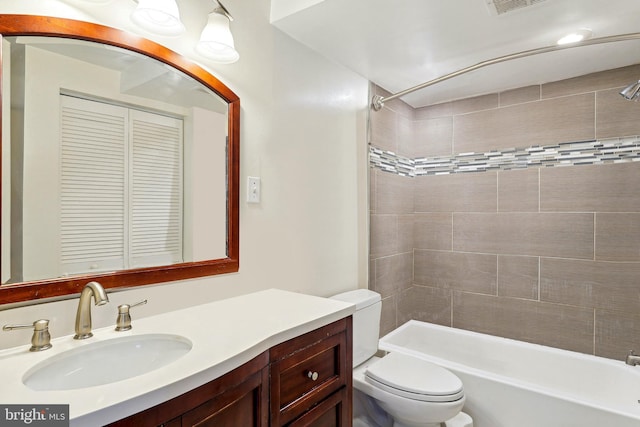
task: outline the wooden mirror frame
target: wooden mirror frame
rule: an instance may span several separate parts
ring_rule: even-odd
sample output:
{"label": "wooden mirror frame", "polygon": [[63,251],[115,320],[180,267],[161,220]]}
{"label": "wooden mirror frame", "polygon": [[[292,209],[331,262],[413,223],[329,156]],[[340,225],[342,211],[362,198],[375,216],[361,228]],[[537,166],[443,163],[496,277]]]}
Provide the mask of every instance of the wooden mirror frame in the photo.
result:
{"label": "wooden mirror frame", "polygon": [[98,281],[106,288],[128,288],[172,281],[236,272],[239,268],[239,209],[240,99],[234,92],[207,71],[184,57],[156,43],[136,35],[112,28],[92,23],[61,18],[30,15],[0,15],[0,37],[24,35],[72,38],[112,45],[145,55],[169,65],[195,79],[225,100],[228,104],[227,191],[227,256],[223,258],[155,267],[133,269],[92,275],[86,275],[10,284],[0,286],[0,304],[18,303],[47,298],[63,297],[80,293],[85,284],[90,281]]}

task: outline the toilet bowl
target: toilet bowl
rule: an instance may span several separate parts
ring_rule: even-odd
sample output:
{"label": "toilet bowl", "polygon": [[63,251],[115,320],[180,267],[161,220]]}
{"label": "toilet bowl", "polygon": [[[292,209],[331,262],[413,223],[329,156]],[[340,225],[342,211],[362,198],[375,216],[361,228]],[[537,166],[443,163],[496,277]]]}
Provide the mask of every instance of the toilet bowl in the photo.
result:
{"label": "toilet bowl", "polygon": [[461,412],[465,401],[463,386],[459,378],[449,371],[435,364],[409,355],[398,353],[390,353],[383,357],[376,357],[381,305],[380,294],[367,290],[361,289],[337,295],[332,298],[356,304],[356,311],[353,316],[353,348],[354,426],[401,427],[472,427],[473,423],[469,416]]}
{"label": "toilet bowl", "polygon": [[355,368],[353,374],[353,383],[354,389],[376,400],[377,405],[392,417],[394,427],[426,427],[435,426],[440,427],[441,423],[454,417],[462,410],[465,400],[461,382],[454,374],[432,363],[399,353],[391,353],[382,358],[373,357]]}

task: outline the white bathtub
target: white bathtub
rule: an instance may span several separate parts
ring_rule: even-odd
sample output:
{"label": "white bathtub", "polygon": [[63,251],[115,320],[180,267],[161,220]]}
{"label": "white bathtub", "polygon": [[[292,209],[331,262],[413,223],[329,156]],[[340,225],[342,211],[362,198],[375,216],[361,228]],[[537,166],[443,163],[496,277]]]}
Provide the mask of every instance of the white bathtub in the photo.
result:
{"label": "white bathtub", "polygon": [[464,411],[474,418],[474,427],[640,427],[640,366],[632,367],[622,362],[584,354],[417,321],[410,321],[379,340],[381,350],[407,353],[435,363],[452,371],[462,380],[467,398]]}

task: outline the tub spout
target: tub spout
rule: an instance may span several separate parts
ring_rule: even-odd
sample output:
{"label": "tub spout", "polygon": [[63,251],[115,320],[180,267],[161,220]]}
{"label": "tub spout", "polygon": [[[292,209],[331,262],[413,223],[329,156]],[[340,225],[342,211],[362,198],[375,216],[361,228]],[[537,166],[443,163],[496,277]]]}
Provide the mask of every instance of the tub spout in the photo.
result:
{"label": "tub spout", "polygon": [[627,364],[633,366],[640,365],[640,355],[636,355],[632,349],[627,356],[625,362]]}

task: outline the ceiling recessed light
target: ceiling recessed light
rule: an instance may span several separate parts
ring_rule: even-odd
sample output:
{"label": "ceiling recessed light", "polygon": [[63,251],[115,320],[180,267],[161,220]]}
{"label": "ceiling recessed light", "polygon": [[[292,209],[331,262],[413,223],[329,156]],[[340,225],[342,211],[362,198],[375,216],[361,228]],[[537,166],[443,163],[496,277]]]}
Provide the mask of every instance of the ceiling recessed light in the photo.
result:
{"label": "ceiling recessed light", "polygon": [[591,38],[592,34],[592,30],[585,28],[580,29],[564,36],[557,41],[557,44],[560,45],[575,43]]}

